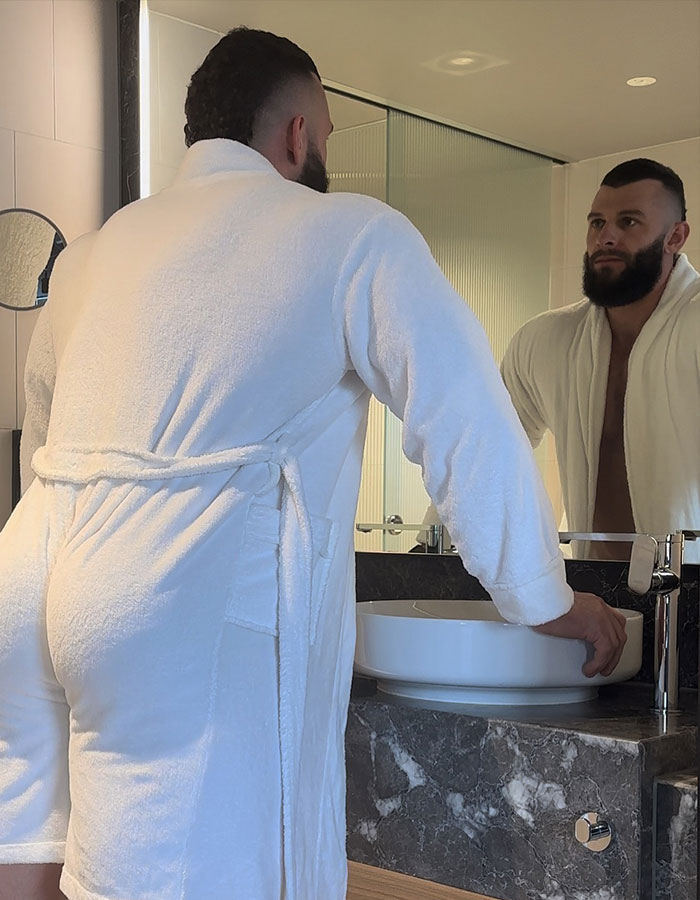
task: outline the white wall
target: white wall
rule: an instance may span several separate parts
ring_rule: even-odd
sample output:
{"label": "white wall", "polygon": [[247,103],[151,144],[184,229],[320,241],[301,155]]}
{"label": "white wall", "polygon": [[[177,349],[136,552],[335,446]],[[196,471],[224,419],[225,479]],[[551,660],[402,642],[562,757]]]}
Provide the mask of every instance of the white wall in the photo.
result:
{"label": "white wall", "polygon": [[[15,207],[33,208],[52,219],[69,241],[99,226],[118,206],[118,94],[116,1],[112,0],[0,0],[0,209]],[[27,348],[38,312],[13,312],[0,307],[0,528],[10,512],[10,430],[20,426],[24,415],[23,372]]]}

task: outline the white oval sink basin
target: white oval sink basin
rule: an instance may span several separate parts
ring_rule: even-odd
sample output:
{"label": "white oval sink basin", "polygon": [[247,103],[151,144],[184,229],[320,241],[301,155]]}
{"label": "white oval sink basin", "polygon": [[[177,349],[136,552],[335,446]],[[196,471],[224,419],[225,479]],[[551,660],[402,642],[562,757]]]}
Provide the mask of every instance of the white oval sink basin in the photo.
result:
{"label": "white oval sink basin", "polygon": [[357,639],[355,655],[355,671],[376,678],[379,690],[402,697],[472,704],[538,705],[583,702],[596,697],[598,686],[630,679],[641,667],[643,618],[640,612],[622,609],[626,622],[627,640],[621,660],[612,675],[588,678],[580,671],[592,654],[592,646],[581,640],[557,638],[540,634],[529,627],[505,622],[491,601],[449,600],[383,600],[357,603]]}

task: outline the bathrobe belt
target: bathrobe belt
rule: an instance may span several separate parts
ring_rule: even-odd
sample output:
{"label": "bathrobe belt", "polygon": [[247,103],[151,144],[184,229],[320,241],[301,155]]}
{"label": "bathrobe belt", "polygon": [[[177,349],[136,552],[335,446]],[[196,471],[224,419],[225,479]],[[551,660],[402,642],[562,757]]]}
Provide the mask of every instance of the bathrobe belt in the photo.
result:
{"label": "bathrobe belt", "polygon": [[310,517],[303,493],[298,458],[299,448],[286,446],[276,442],[264,442],[191,457],[163,457],[147,452],[126,451],[121,449],[88,450],[64,445],[45,446],[37,450],[32,460],[32,466],[37,475],[48,480],[80,484],[100,478],[130,481],[143,481],[206,475],[254,464],[267,464],[270,470],[265,485],[255,492],[262,494],[282,480],[278,609],[279,695],[279,735],[281,762],[283,848],[288,900],[297,900],[293,839],[300,750],[304,728],[308,656],[311,639],[311,602],[313,551]]}

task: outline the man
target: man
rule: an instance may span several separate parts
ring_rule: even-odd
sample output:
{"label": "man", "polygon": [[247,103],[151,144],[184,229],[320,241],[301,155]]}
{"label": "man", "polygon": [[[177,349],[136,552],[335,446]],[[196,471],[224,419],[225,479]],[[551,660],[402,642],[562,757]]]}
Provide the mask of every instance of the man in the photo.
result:
{"label": "man", "polygon": [[465,304],[448,285],[417,232],[402,216],[368,197],[325,193],[326,142],[332,127],[317,67],[299,47],[268,33],[236,29],[219,42],[193,77],[186,103],[188,152],[172,188],[118,212],[100,231],[77,240],[58,260],[49,302],[37,325],[27,365],[28,408],[22,455],[37,474],[0,538],[0,739],[5,749],[0,772],[0,898],[43,900],[56,897],[59,864],[65,860],[60,886],[70,900],[337,900],[345,897],[344,734],[354,638],[353,529],[369,390],[404,419],[406,453],[424,466],[426,483],[468,563],[509,620],[542,625],[550,633],[590,639],[596,650],[586,672],[612,672],[625,644],[622,617],[590,594],[571,598],[543,486],[481,330]]}
{"label": "man", "polygon": [[[537,445],[548,427],[554,434],[568,525],[572,531],[658,534],[700,527],[700,482],[696,455],[700,446],[698,325],[700,321],[700,276],[681,252],[689,233],[682,180],[672,170],[650,159],[634,159],[616,166],[604,178],[590,208],[583,274],[584,301],[544,313],[524,325],[513,339],[502,363],[502,374],[521,421],[533,445]],[[629,556],[630,544],[592,544],[589,555],[619,559]]]}

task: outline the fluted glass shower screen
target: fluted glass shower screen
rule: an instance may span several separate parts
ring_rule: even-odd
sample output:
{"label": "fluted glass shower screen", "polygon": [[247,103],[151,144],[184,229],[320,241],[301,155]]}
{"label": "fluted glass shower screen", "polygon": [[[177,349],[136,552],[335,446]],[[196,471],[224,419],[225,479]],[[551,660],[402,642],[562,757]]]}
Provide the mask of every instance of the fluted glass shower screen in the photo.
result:
{"label": "fluted glass shower screen", "polygon": [[[498,363],[514,333],[527,319],[549,308],[551,159],[432,121],[391,109],[384,110],[329,93],[332,116],[334,104],[361,103],[366,120],[333,134],[328,150],[332,190],[346,190],[374,195],[405,214],[422,233],[444,274],[483,324]],[[401,450],[401,421],[373,399],[368,429],[357,521],[380,522],[397,513],[406,522],[421,522],[429,504],[419,467],[406,461]],[[356,536],[356,549],[407,551],[416,543],[414,533],[405,532],[398,536],[375,532]]]}

